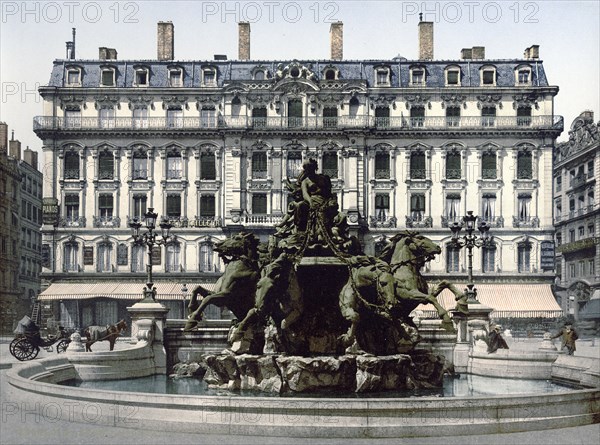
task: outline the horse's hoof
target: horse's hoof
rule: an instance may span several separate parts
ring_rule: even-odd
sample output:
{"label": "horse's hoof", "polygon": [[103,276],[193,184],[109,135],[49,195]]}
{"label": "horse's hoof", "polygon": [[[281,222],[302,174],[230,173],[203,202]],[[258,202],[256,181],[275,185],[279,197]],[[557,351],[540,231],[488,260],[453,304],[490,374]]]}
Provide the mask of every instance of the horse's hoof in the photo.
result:
{"label": "horse's hoof", "polygon": [[451,333],[456,333],[456,331],[453,323],[451,322],[453,321],[443,321],[441,325],[442,328]]}
{"label": "horse's hoof", "polygon": [[198,322],[195,320],[188,320],[185,325],[183,331],[186,332],[192,331],[197,328]]}

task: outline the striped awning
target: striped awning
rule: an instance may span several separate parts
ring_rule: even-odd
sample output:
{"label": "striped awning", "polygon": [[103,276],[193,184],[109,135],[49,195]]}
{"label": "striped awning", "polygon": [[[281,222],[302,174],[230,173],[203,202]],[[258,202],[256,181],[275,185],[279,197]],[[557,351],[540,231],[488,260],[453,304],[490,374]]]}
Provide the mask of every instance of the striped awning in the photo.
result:
{"label": "striped awning", "polygon": [[[107,282],[93,283],[82,283],[64,282],[62,283],[53,283],[38,296],[38,300],[44,301],[55,300],[72,300],[98,298],[111,298],[125,300],[138,300],[142,298],[144,285],[140,283]],[[157,292],[156,300],[182,300],[182,283],[164,282],[159,282],[155,284]],[[193,283],[191,284],[186,284],[188,290],[187,299],[191,296],[192,291],[200,284],[209,291],[214,291],[216,287],[216,283]]]}
{"label": "striped awning", "polygon": [[[560,317],[564,314],[554,297],[550,285],[542,284],[476,284],[477,298],[481,303],[494,309],[490,316],[494,318],[514,318],[537,317],[549,318]],[[456,307],[455,295],[446,289],[438,296],[438,300],[443,307],[448,310]],[[416,309],[428,314],[436,309],[431,304],[426,305],[419,305]],[[466,286],[462,284],[456,284],[457,289],[464,290]]]}

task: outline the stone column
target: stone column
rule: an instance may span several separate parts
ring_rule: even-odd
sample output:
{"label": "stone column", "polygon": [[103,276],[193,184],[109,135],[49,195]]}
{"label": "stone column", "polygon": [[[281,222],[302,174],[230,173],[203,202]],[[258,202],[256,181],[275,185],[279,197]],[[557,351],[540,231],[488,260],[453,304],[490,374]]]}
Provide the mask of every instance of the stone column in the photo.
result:
{"label": "stone column", "polygon": [[167,370],[167,358],[166,351],[164,347],[164,332],[166,324],[166,317],[169,309],[158,302],[146,303],[139,302],[127,308],[132,320],[132,337],[138,341],[147,341],[153,352],[153,360],[155,368],[155,374],[166,374]]}
{"label": "stone column", "polygon": [[451,312],[457,325],[457,341],[454,350],[453,361],[456,373],[467,372],[469,363],[469,357],[472,351],[473,344],[472,333],[474,327],[478,325],[489,326],[490,320],[489,315],[494,309],[479,303],[468,304],[468,308],[467,313],[457,310],[452,310]]}

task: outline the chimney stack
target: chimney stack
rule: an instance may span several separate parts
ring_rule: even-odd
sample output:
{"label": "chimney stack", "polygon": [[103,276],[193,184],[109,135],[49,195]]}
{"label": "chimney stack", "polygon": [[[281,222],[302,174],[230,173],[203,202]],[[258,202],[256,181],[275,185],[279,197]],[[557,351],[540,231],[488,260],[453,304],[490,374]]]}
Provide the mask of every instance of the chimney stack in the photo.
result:
{"label": "chimney stack", "polygon": [[174,60],[174,24],[170,21],[166,22],[158,22],[157,43],[157,49],[158,57],[157,55],[159,61]]}
{"label": "chimney stack", "polygon": [[103,47],[99,47],[99,59],[102,60],[116,60],[117,58],[117,53],[116,49],[112,48]]}
{"label": "chimney stack", "polygon": [[8,144],[8,126],[5,122],[0,122],[0,151],[2,151],[7,152]]}
{"label": "chimney stack", "polygon": [[339,21],[330,25],[330,60],[343,60],[343,22]]}
{"label": "chimney stack", "polygon": [[251,31],[249,22],[239,22],[238,27],[238,45],[239,49],[238,54],[238,59],[243,61],[250,60],[250,35]]}
{"label": "chimney stack", "polygon": [[485,47],[479,46],[474,46],[472,49],[472,59],[485,59]]}
{"label": "chimney stack", "polygon": [[[434,55],[433,46],[434,48],[433,22],[425,22],[421,20],[418,25],[419,29],[419,60],[433,60]],[[419,16],[422,17],[422,14]]]}
{"label": "chimney stack", "polygon": [[539,59],[539,45],[533,45],[525,49],[524,56],[525,59]]}
{"label": "chimney stack", "polygon": [[28,147],[24,150],[23,157],[24,161],[35,169],[37,170],[37,154],[36,152],[32,150],[27,146]]}
{"label": "chimney stack", "polygon": [[11,139],[9,142],[9,156],[10,156],[17,160],[21,160],[21,142],[17,140],[14,139],[14,129],[12,132]]}

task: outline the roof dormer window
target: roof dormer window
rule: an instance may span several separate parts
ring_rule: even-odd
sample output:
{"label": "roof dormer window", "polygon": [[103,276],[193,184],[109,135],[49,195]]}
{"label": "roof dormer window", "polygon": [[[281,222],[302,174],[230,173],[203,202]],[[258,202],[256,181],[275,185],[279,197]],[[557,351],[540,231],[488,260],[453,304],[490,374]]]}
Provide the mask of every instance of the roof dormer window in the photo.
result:
{"label": "roof dormer window", "polygon": [[493,67],[485,67],[480,70],[480,74],[481,78],[480,81],[481,85],[486,86],[495,86],[496,84],[496,69]]}
{"label": "roof dormer window", "polygon": [[336,68],[332,67],[328,67],[323,71],[324,76],[323,76],[326,81],[330,81],[337,80],[338,78],[338,71]]}
{"label": "roof dormer window", "polygon": [[446,87],[447,86],[460,86],[461,84],[461,73],[460,68],[456,67],[448,67],[445,72]]}
{"label": "roof dormer window", "polygon": [[68,67],[66,70],[66,85],[72,87],[81,86],[81,69],[78,67]]}
{"label": "roof dormer window", "polygon": [[217,82],[216,69],[214,68],[204,68],[202,71],[202,85],[205,86],[209,87],[213,87],[217,86]]}
{"label": "roof dormer window", "polygon": [[519,66],[515,71],[515,77],[516,85],[523,86],[527,86],[531,85],[532,77],[531,67],[527,66]]}
{"label": "roof dormer window", "polygon": [[149,84],[149,72],[147,68],[138,68],[135,70],[135,74],[134,81],[135,81],[134,85],[140,87],[147,87]]}
{"label": "roof dormer window", "polygon": [[177,68],[172,68],[174,69],[169,69],[169,85],[172,87],[182,87],[183,85],[183,74],[182,70]]}
{"label": "roof dormer window", "polygon": [[426,76],[425,69],[421,67],[414,67],[416,68],[411,68],[410,73],[410,82],[411,86],[425,86],[426,84]]}
{"label": "roof dormer window", "polygon": [[254,74],[254,80],[258,80],[260,81],[265,80],[265,71],[263,70],[257,70]]}
{"label": "roof dormer window", "polygon": [[116,69],[107,67],[101,69],[101,86],[104,87],[114,87],[115,85],[115,70]]}
{"label": "roof dormer window", "polygon": [[389,67],[379,67],[375,69],[375,86],[382,87],[386,86],[390,86],[390,71]]}

